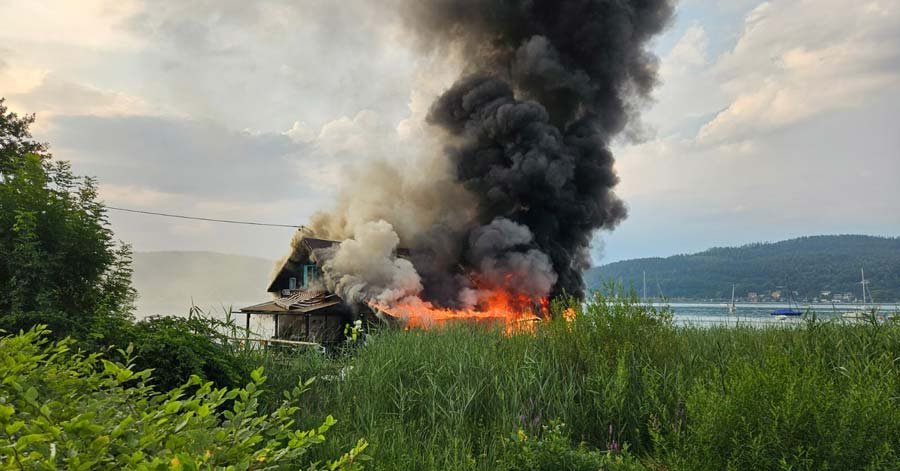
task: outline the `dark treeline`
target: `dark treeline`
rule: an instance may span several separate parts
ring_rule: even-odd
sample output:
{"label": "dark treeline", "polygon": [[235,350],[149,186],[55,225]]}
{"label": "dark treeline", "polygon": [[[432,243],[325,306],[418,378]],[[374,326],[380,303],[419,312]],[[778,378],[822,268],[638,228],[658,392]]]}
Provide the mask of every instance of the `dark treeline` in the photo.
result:
{"label": "dark treeline", "polygon": [[822,290],[837,293],[853,293],[857,299],[861,299],[860,269],[864,268],[871,293],[876,302],[891,302],[900,300],[900,238],[891,238],[856,235],[834,235],[805,237],[774,243],[760,243],[731,248],[714,248],[696,254],[622,261],[591,269],[586,276],[589,286],[596,288],[605,281],[612,279],[641,290],[645,271],[647,282],[647,296],[657,297],[660,293],[670,299],[730,299],[732,283],[736,284],[737,297],[745,298],[748,292],[767,293],[777,290],[797,291],[799,299],[812,299],[820,297]]}

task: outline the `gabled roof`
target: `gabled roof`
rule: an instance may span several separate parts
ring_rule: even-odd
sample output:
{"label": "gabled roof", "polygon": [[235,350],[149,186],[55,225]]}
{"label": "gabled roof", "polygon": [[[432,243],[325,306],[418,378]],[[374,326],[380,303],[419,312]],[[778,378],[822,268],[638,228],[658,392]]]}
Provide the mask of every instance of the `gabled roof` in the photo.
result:
{"label": "gabled roof", "polygon": [[[300,242],[305,245],[308,250],[314,250],[331,247],[339,244],[343,241],[338,241],[305,237]],[[410,250],[399,246],[396,251],[398,256],[403,257],[410,257]]]}
{"label": "gabled roof", "polygon": [[301,242],[302,243],[306,244],[309,249],[313,250],[330,247],[336,245],[340,243],[340,241],[336,241],[323,239],[312,238],[308,237],[304,237]]}
{"label": "gabled roof", "polygon": [[[310,250],[314,250],[331,247],[339,244],[343,241],[338,241],[304,237],[301,242]],[[396,250],[397,255],[401,257],[409,257],[411,253],[409,249],[402,247],[398,247]]]}
{"label": "gabled roof", "polygon": [[[286,274],[285,270],[297,270],[301,267],[291,266],[299,262],[288,257],[284,261],[276,274],[272,279],[267,288],[267,292],[275,292],[279,291],[276,285],[281,281],[292,276],[298,276],[303,274],[301,273]],[[342,242],[338,241],[308,237],[304,237],[300,242],[302,248],[304,248],[307,256],[315,250],[323,249],[332,247]],[[396,252],[399,257],[409,258],[410,254],[410,250],[402,247],[398,247]]]}
{"label": "gabled roof", "polygon": [[[267,288],[267,292],[276,292],[279,290],[276,285],[281,281],[287,277],[300,275],[300,273],[286,274],[285,270],[296,270],[300,268],[291,266],[298,262],[287,257],[283,262],[277,273],[272,279]],[[339,241],[335,241],[308,237],[304,237],[300,242],[301,247],[304,249],[308,256],[314,250],[329,248],[339,244]]]}

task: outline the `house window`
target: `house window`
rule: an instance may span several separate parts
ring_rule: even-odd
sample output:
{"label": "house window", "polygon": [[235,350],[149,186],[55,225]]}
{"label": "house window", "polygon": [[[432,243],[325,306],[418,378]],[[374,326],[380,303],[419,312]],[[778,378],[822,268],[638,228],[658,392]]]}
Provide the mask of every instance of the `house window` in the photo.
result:
{"label": "house window", "polygon": [[297,279],[296,277],[293,277],[289,278],[289,289],[292,290],[296,290],[297,288]]}
{"label": "house window", "polygon": [[317,265],[304,265],[303,274],[303,288],[309,288],[309,286],[318,280],[319,274]]}

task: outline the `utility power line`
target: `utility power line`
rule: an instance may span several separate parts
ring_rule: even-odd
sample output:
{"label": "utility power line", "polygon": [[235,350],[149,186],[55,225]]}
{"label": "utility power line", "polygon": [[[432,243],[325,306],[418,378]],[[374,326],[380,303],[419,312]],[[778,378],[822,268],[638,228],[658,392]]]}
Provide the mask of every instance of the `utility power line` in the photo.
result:
{"label": "utility power line", "polygon": [[182,215],[166,213],[146,211],[108,206],[105,206],[106,209],[131,213],[157,216],[183,219],[222,223],[257,226],[278,227],[282,227],[300,229],[305,227],[301,225],[277,224],[256,222],[231,220],[200,217]]}

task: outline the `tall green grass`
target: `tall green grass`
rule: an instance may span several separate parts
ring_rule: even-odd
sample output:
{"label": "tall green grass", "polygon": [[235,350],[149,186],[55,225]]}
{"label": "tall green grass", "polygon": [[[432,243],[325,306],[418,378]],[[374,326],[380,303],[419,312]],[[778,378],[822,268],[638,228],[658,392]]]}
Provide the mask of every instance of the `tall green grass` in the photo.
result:
{"label": "tall green grass", "polygon": [[698,328],[673,326],[669,312],[640,304],[635,297],[605,297],[599,293],[585,305],[572,305],[578,316],[570,323],[557,316],[531,333],[508,334],[465,324],[431,331],[384,331],[376,333],[368,344],[346,355],[330,358],[309,354],[268,359],[270,384],[295,384],[298,376],[319,378],[305,397],[305,415],[311,423],[329,413],[338,419],[322,456],[352,446],[361,436],[369,441],[373,468],[396,470],[443,469],[494,469],[514,451],[508,444],[517,431],[538,441],[552,419],[561,421],[574,449],[579,443],[595,450],[619,449],[623,443],[648,469],[685,470],[764,469],[793,470],[900,469],[900,326],[893,324],[843,324],[811,319],[800,327],[730,327]]}

